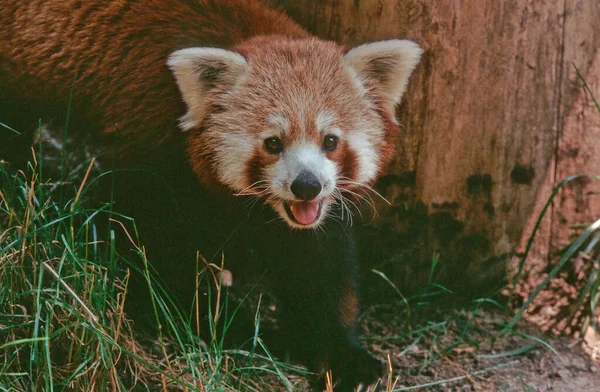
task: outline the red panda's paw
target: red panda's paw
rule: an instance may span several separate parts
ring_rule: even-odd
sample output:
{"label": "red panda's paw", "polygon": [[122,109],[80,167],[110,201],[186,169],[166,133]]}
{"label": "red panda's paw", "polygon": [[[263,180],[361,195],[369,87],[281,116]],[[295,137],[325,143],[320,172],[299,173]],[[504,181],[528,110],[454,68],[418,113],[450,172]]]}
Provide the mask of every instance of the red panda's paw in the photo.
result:
{"label": "red panda's paw", "polygon": [[[367,389],[374,384],[382,377],[384,368],[381,362],[372,356],[365,350],[359,347],[353,347],[350,350],[340,354],[336,361],[332,362],[330,373],[333,384],[333,390],[337,392],[372,391],[377,389]],[[327,390],[327,384],[330,383],[326,372],[319,380],[317,390]]]}

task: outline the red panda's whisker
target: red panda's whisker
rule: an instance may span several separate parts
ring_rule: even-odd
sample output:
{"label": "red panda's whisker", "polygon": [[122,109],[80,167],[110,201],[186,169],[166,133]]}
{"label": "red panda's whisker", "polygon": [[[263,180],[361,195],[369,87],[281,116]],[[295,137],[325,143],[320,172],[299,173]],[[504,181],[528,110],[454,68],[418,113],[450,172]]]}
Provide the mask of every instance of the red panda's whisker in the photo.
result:
{"label": "red panda's whisker", "polygon": [[341,185],[356,185],[356,186],[367,190],[371,192],[376,195],[384,201],[389,205],[391,205],[391,202],[389,201],[382,195],[370,186],[364,183],[359,182],[348,179],[350,178],[345,177],[341,177],[337,182]]}
{"label": "red panda's whisker", "polygon": [[278,216],[265,222],[265,224],[276,224],[281,227],[286,227],[287,225],[287,224],[284,219],[280,216]]}
{"label": "red panda's whisker", "polygon": [[[334,199],[339,201],[342,208],[342,220],[343,218],[343,212],[344,202],[338,189],[336,188],[335,187],[331,195],[335,198]],[[329,214],[333,215],[333,212]]]}
{"label": "red panda's whisker", "polygon": [[[339,200],[341,210],[340,215],[341,215],[340,217],[343,222],[344,219],[344,211],[347,210],[348,210],[348,208],[344,201],[343,196],[342,198],[341,195],[336,198]],[[351,215],[349,211],[348,214],[348,219],[351,220]]]}
{"label": "red panda's whisker", "polygon": [[250,203],[254,204],[258,201],[265,198],[265,196],[271,195],[271,191],[272,192],[270,188],[266,188],[262,190],[257,192],[241,194],[239,194],[235,195],[239,197],[240,196],[248,198],[245,202],[246,203]]}
{"label": "red panda's whisker", "polygon": [[261,197],[265,195],[270,194],[272,191],[273,190],[269,187],[268,187],[254,193],[248,193],[245,195]]}
{"label": "red panda's whisker", "polygon": [[[356,192],[354,192],[348,189],[343,188],[341,191],[350,194],[356,198],[356,199],[365,201],[374,211],[377,214],[377,210],[374,204],[373,200],[368,193],[366,195],[362,195]],[[351,199],[347,198],[345,199],[349,200]],[[357,205],[353,203],[355,206]]]}
{"label": "red panda's whisker", "polygon": [[[362,194],[358,193],[346,188],[342,188],[338,187],[338,191],[343,194],[346,193],[352,196],[358,201],[356,202],[363,201],[370,206],[373,211],[373,220],[380,215],[376,207],[373,199],[368,193]],[[351,203],[354,207],[359,213],[362,219],[363,218],[362,211],[357,205],[350,197],[343,196],[347,202]]]}
{"label": "red panda's whisker", "polygon": [[[351,226],[352,224],[353,223],[349,220],[344,220],[338,213],[332,212],[329,216],[332,220],[336,221],[343,225],[345,223]],[[323,229],[322,231],[325,233],[325,232]]]}
{"label": "red panda's whisker", "polygon": [[346,201],[352,204],[362,217],[362,215],[360,211],[361,210],[357,208],[356,204],[351,201],[342,194],[339,189],[335,189],[333,194],[335,199],[339,200],[341,209],[341,220],[344,221],[344,209],[347,212],[350,225],[352,226],[353,222],[353,214],[351,209],[346,203]]}
{"label": "red panda's whisker", "polygon": [[249,217],[254,207],[258,202],[261,199],[258,197],[256,197],[252,199],[252,203],[250,205],[248,209],[248,215]]}
{"label": "red panda's whisker", "polygon": [[[250,190],[256,190],[262,188],[257,186],[257,185],[265,183],[268,183],[268,180],[261,180],[257,181],[233,195],[238,196],[251,194],[255,194],[253,193],[249,193]],[[265,189],[269,189],[268,185]]]}
{"label": "red panda's whisker", "polygon": [[[360,200],[364,200],[368,202],[368,201],[366,198],[369,196],[367,195],[363,195],[359,193],[353,191],[349,189],[344,188],[340,188],[340,193],[347,193],[355,197]],[[371,206],[374,208],[374,207],[372,204]]]}
{"label": "red panda's whisker", "polygon": [[245,196],[249,196],[248,202],[249,206],[248,211],[248,217],[254,207],[259,201],[263,200],[264,195],[268,195],[266,199],[266,203],[267,202],[274,199],[273,195],[269,186],[262,191],[258,193],[245,195]]}
{"label": "red panda's whisker", "polygon": [[260,200],[260,197],[256,195],[253,195],[249,194],[247,195],[243,195],[248,197],[244,200],[244,204],[249,205],[251,204],[252,205],[256,203],[256,202]]}
{"label": "red panda's whisker", "polygon": [[247,198],[257,197],[259,198],[271,191],[266,189],[261,191],[255,192],[250,193],[250,192],[245,193],[241,194],[239,193],[234,195],[237,197],[249,197]]}
{"label": "red panda's whisker", "polygon": [[362,218],[362,213],[360,208],[358,207],[356,203],[355,203],[349,198],[345,197],[341,191],[338,191],[341,199],[342,197],[344,200],[352,205],[356,211],[358,211],[359,214]]}
{"label": "red panda's whisker", "polygon": [[328,234],[325,229],[325,227],[323,227],[322,223],[319,223],[316,227],[316,229],[320,230],[325,236],[326,237],[328,238]]}

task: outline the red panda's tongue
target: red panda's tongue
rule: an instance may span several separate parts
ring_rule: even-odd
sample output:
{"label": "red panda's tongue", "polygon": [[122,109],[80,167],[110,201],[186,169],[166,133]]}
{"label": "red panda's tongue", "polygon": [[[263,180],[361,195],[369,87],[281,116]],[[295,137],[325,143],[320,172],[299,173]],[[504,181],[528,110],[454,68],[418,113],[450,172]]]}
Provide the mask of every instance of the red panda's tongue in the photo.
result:
{"label": "red panda's tongue", "polygon": [[301,224],[306,225],[313,223],[316,219],[318,215],[319,211],[319,201],[299,201],[291,202],[290,209],[296,221]]}

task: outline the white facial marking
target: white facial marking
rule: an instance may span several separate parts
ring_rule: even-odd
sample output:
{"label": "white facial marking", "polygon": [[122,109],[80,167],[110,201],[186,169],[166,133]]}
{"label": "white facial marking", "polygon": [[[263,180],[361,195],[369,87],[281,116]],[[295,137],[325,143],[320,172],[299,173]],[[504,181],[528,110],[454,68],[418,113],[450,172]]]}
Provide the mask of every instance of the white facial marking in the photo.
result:
{"label": "white facial marking", "polygon": [[318,132],[322,133],[328,130],[333,124],[336,118],[334,113],[328,110],[324,110],[319,112],[316,118],[316,125]]}
{"label": "white facial marking", "polygon": [[215,156],[216,162],[217,174],[222,182],[236,191],[240,191],[248,186],[246,175],[247,163],[254,153],[255,147],[255,138],[244,131],[237,131],[231,130],[227,133],[221,133],[215,147],[216,152]]}
{"label": "white facial marking", "polygon": [[271,167],[268,173],[268,178],[272,178],[272,190],[274,195],[281,199],[288,200],[295,200],[296,198],[290,190],[290,186],[299,174],[304,171],[308,171],[315,175],[321,184],[322,188],[321,193],[316,197],[319,199],[329,196],[333,191],[336,182],[338,170],[336,164],[328,159],[321,150],[320,146],[313,143],[304,141],[297,143],[286,150],[279,161]]}
{"label": "white facial marking", "polygon": [[376,135],[382,132],[378,131],[373,131],[369,132],[364,130],[357,130],[352,132],[347,132],[347,140],[350,147],[356,155],[358,160],[358,169],[356,181],[363,183],[366,183],[374,179],[378,171],[379,157],[379,152],[375,145],[372,143],[371,138]]}
{"label": "white facial marking", "polygon": [[337,136],[338,138],[342,136],[343,134],[342,130],[338,128],[329,128],[328,130],[327,128],[326,134],[330,134],[331,135]]}
{"label": "white facial marking", "polygon": [[290,123],[288,118],[285,116],[281,114],[270,114],[267,119],[267,123],[268,122],[274,126],[284,134],[288,131],[290,127]]}
{"label": "white facial marking", "polygon": [[[320,146],[313,142],[307,141],[301,141],[287,148],[276,163],[267,169],[266,176],[271,181],[270,188],[272,195],[276,197],[267,202],[286,222],[291,227],[304,229],[318,227],[327,215],[333,200],[332,194],[337,180],[338,169],[335,163],[327,158]],[[308,171],[317,177],[322,187],[321,191],[314,200],[320,202],[320,214],[311,225],[302,225],[290,218],[286,209],[285,205],[297,200],[296,196],[291,192],[291,185],[302,171]]]}
{"label": "white facial marking", "polygon": [[259,141],[263,141],[268,138],[273,137],[277,137],[281,138],[283,136],[283,132],[278,128],[274,129],[267,129],[261,132],[258,137]]}

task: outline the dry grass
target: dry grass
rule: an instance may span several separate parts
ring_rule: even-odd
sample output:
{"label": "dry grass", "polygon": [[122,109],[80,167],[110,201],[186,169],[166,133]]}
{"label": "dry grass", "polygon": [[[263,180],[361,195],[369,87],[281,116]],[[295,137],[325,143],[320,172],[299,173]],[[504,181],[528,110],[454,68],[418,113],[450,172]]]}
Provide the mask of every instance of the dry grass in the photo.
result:
{"label": "dry grass", "polygon": [[[61,174],[66,180],[45,183],[42,178],[42,163],[35,154],[25,171],[13,171],[6,162],[0,163],[0,390],[22,391],[173,390],[264,390],[263,380],[272,384],[273,388],[294,389],[285,372],[294,374],[302,371],[271,359],[257,331],[251,350],[226,350],[217,334],[208,342],[202,341],[192,322],[181,315],[153,275],[139,240],[135,235],[135,221],[112,212],[110,203],[88,208],[87,193],[92,192],[95,178],[111,173],[95,173],[93,159],[85,166],[61,165]],[[136,250],[138,264],[143,266],[158,325],[158,337],[153,341],[138,336],[124,310],[130,274],[138,272],[123,267],[133,265],[134,260],[125,260],[115,244],[120,235]],[[217,301],[212,320],[216,326],[222,313],[219,309],[227,299],[217,284]],[[204,265],[198,272],[198,279],[213,275],[215,266]]]}

